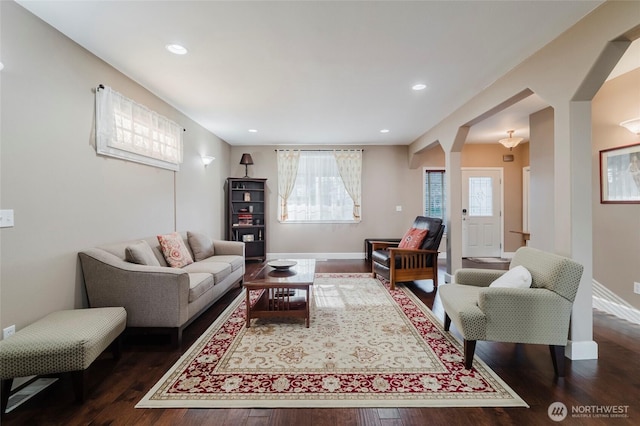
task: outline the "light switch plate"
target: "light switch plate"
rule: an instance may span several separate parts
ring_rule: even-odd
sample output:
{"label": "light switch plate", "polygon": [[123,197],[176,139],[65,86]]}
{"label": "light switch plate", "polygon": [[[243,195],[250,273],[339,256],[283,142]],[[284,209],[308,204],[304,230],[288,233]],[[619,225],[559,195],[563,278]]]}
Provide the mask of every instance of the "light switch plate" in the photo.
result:
{"label": "light switch plate", "polygon": [[634,282],[634,293],[639,294],[640,294],[640,282]]}
{"label": "light switch plate", "polygon": [[0,210],[0,228],[9,227],[13,227],[14,225],[14,213],[13,209],[9,209],[11,210]]}

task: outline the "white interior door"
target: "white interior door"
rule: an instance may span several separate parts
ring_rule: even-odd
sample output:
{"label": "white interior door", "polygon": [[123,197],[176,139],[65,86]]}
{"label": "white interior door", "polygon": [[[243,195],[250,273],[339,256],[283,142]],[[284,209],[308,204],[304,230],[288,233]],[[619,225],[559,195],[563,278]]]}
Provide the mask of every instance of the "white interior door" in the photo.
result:
{"label": "white interior door", "polygon": [[502,233],[501,210],[502,201],[501,170],[491,169],[467,169],[462,171],[462,234],[463,240],[462,257],[501,257]]}

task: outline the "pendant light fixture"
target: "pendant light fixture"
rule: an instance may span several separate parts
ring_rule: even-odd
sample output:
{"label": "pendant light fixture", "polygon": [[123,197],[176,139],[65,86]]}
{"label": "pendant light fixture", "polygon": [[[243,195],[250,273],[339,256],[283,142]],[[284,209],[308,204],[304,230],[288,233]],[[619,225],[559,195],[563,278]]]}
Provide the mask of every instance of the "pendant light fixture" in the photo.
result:
{"label": "pendant light fixture", "polygon": [[500,139],[498,142],[502,144],[505,147],[510,149],[511,150],[519,144],[523,139],[518,137],[513,137],[514,130],[509,130],[507,132],[509,136],[508,138]]}

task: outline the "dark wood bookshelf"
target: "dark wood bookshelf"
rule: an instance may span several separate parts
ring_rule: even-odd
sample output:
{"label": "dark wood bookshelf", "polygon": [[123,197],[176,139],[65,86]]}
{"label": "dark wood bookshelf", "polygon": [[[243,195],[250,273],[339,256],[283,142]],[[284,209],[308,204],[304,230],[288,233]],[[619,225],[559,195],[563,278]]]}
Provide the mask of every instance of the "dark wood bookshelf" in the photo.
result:
{"label": "dark wood bookshelf", "polygon": [[227,181],[226,189],[227,193],[226,240],[245,242],[245,256],[247,260],[257,260],[264,261],[266,257],[266,178],[233,178],[229,177]]}

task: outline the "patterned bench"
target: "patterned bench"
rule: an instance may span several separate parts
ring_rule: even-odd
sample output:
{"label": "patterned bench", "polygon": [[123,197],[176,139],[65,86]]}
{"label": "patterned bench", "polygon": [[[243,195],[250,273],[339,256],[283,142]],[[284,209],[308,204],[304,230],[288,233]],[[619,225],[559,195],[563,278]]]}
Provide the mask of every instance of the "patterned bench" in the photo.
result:
{"label": "patterned bench", "polygon": [[2,398],[1,414],[5,411],[14,378],[38,375],[46,375],[70,372],[77,402],[83,402],[85,398],[85,388],[86,370],[95,359],[108,347],[113,343],[113,353],[115,360],[119,359],[121,350],[120,337],[126,326],[126,310],[121,307],[109,307],[60,311],[52,313],[22,329],[12,336],[0,342],[0,374]]}

